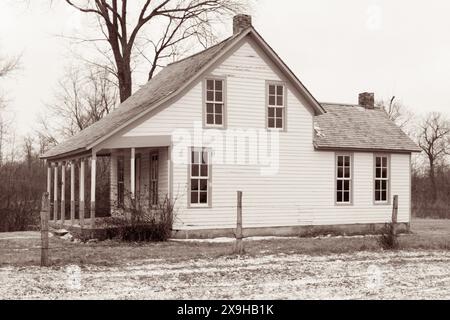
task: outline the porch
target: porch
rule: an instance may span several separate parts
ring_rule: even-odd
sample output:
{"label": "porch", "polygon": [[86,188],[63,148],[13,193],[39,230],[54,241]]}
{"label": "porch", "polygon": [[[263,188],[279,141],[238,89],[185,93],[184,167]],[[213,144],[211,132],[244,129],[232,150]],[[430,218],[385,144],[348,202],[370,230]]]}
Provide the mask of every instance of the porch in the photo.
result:
{"label": "porch", "polygon": [[[127,197],[134,199],[144,199],[149,202],[149,206],[158,202],[161,197],[167,197],[171,199],[171,184],[172,174],[170,137],[155,139],[148,137],[144,139],[135,139],[116,143],[116,148],[110,147],[68,156],[47,158],[47,190],[49,194],[51,203],[49,219],[49,225],[54,228],[63,228],[73,230],[80,230],[92,231],[104,228],[107,218],[123,208],[123,204]],[[122,144],[126,143],[132,146],[127,148]]]}

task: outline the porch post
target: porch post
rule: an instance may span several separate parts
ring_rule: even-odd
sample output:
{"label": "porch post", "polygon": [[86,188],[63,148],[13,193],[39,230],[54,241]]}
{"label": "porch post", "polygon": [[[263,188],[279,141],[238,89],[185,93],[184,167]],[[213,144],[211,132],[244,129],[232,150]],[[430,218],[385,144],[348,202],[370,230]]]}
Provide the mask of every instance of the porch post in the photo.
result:
{"label": "porch post", "polygon": [[62,169],[61,176],[61,225],[64,226],[65,220],[65,181],[66,167],[65,162],[62,162],[61,165],[61,171]]}
{"label": "porch post", "polygon": [[79,184],[79,223],[82,228],[84,226],[85,208],[85,163],[84,159],[80,159],[80,168],[79,175],[80,173]]}
{"label": "porch post", "polygon": [[75,167],[76,163],[75,161],[71,161],[70,164],[70,173],[71,171],[70,180],[70,186],[71,196],[70,209],[71,225],[74,225],[75,215]]}
{"label": "porch post", "polygon": [[95,217],[96,201],[95,203],[96,197],[96,153],[94,152],[92,153],[91,164],[91,202],[90,211],[91,227],[94,228],[95,226]]}
{"label": "porch post", "polygon": [[59,184],[58,177],[58,169],[59,165],[57,161],[55,164],[54,173],[54,211],[53,213],[54,217],[54,221],[56,224],[58,217],[58,182]]}
{"label": "porch post", "polygon": [[[51,184],[52,166],[51,162],[47,161],[47,192],[49,196],[49,205],[51,202]],[[50,219],[50,213],[49,215],[49,221]],[[50,208],[52,206],[49,206],[49,210]]]}
{"label": "porch post", "polygon": [[167,184],[168,182],[167,196],[169,200],[172,200],[172,159],[172,147],[170,146],[168,147],[167,148],[167,171],[168,169],[167,177],[168,179]]}
{"label": "porch post", "polygon": [[130,185],[131,195],[132,199],[135,199],[135,184],[136,186],[135,179],[135,148],[131,148],[131,161],[130,180]]}

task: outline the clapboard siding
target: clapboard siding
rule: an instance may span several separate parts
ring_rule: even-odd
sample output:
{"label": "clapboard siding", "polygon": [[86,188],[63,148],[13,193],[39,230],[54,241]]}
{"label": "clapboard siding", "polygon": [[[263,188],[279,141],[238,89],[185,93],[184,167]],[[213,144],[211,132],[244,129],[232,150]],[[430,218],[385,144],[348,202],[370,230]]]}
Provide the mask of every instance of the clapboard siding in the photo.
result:
{"label": "clapboard siding", "polygon": [[[279,151],[279,170],[275,176],[262,176],[260,166],[250,165],[212,164],[212,208],[187,208],[188,169],[185,163],[173,162],[173,194],[176,199],[177,217],[174,224],[174,229],[198,229],[235,227],[236,213],[236,190],[243,190],[243,221],[244,227],[378,223],[390,220],[391,210],[390,205],[373,205],[373,153],[353,153],[353,204],[349,206],[335,206],[335,152],[317,151],[313,149],[313,116],[303,99],[288,85],[287,102],[287,132],[280,132]],[[283,81],[283,77],[259,53],[250,42],[246,42],[209,74],[227,78],[227,129],[265,129],[265,97],[266,81]],[[199,82],[177,101],[152,117],[129,130],[124,135],[130,137],[136,136],[169,135],[178,129],[186,130],[186,134],[193,135],[195,125],[201,125],[202,117],[202,83]],[[409,155],[399,154],[391,154],[391,195],[399,194],[399,222],[408,222],[410,206]],[[218,144],[211,144],[212,149]],[[162,180],[168,180],[166,175]]]}

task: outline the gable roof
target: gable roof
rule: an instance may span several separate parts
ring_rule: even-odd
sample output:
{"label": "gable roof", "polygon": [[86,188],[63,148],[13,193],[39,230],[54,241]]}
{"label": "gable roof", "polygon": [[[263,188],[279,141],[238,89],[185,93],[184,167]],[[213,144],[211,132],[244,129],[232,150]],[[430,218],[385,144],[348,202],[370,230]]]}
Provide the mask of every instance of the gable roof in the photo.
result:
{"label": "gable roof", "polygon": [[316,114],[320,114],[325,112],[322,107],[295,75],[256,31],[252,26],[203,51],[169,65],[162,69],[159,73],[140,89],[125,101],[119,105],[119,107],[103,118],[77,134],[43,154],[41,158],[45,159],[66,157],[87,152],[97,144],[116,133],[125,126],[143,116],[163,103],[177,96],[217,60],[228,52],[247,35],[251,35],[263,49],[286,74],[293,83],[295,88],[305,95],[310,102]]}
{"label": "gable roof", "polygon": [[394,122],[390,120],[384,110],[376,108],[374,109],[367,109],[357,105],[335,104],[323,103],[326,113],[315,117],[314,122],[315,130],[314,145],[317,150],[347,150],[399,152],[420,152],[421,150]]}

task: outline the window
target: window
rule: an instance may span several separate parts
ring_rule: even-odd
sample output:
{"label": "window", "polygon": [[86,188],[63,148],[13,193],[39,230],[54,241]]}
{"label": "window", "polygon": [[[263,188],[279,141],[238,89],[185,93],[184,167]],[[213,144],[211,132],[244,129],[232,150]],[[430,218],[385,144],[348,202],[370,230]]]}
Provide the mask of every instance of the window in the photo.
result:
{"label": "window", "polygon": [[268,84],[268,95],[267,102],[268,100],[267,121],[267,127],[275,129],[284,129],[285,107],[285,89],[284,85],[280,84]]}
{"label": "window", "polygon": [[151,154],[150,157],[150,203],[153,207],[154,206],[158,204],[158,178],[159,174],[158,165],[158,154]]}
{"label": "window", "polygon": [[118,156],[117,161],[117,207],[122,208],[124,204],[124,190],[125,192],[124,185],[124,156]]}
{"label": "window", "polygon": [[382,203],[387,203],[389,199],[388,195],[389,185],[389,162],[388,156],[375,156],[375,184],[374,188],[375,194],[374,196],[375,202]]}
{"label": "window", "polygon": [[210,161],[209,163],[210,154],[207,149],[203,148],[193,148],[191,151],[190,180],[190,202],[191,206],[206,206],[209,204],[210,196],[209,192],[210,176]]}
{"label": "window", "polygon": [[336,192],[336,202],[339,204],[351,204],[351,191],[352,187],[351,185],[352,179],[351,160],[352,160],[350,155],[336,155],[336,179],[337,183]]}
{"label": "window", "polygon": [[220,79],[207,79],[206,82],[206,98],[205,96],[206,105],[205,122],[206,126],[217,127],[224,127],[225,96],[224,92],[225,86],[225,81]]}

